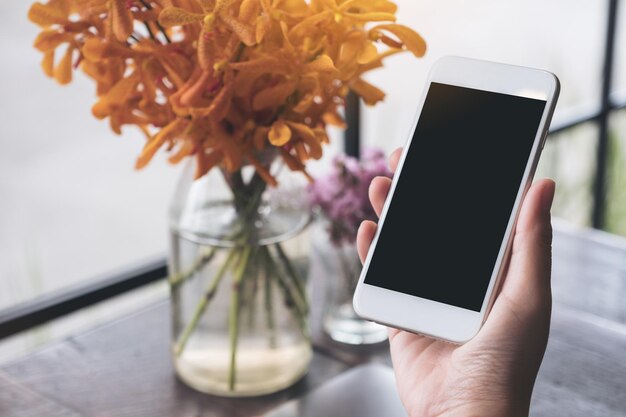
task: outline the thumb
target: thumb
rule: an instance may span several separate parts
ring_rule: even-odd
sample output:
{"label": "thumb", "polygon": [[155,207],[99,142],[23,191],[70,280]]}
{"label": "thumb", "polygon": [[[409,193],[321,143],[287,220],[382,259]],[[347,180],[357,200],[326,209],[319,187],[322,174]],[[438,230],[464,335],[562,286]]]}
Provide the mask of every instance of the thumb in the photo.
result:
{"label": "thumb", "polygon": [[500,295],[502,296],[524,312],[537,312],[550,307],[551,303],[551,290],[550,286],[551,268],[551,250],[552,234],[550,210],[555,192],[555,183],[551,180],[545,179],[537,182],[532,186],[525,197],[516,228],[508,271]]}

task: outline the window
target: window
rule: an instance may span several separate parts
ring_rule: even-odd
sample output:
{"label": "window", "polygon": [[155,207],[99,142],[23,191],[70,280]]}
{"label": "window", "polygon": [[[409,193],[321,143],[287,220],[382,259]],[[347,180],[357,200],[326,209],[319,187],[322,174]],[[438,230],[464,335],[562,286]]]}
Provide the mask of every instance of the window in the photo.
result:
{"label": "window", "polygon": [[429,49],[424,59],[415,59],[406,53],[388,60],[385,69],[373,72],[370,81],[388,93],[384,103],[376,107],[363,109],[363,143],[384,147],[389,150],[402,145],[406,139],[415,113],[415,108],[431,66],[438,58],[448,55],[460,55],[546,69],[558,74],[563,86],[555,117],[555,123],[587,110],[595,108],[599,105],[607,1],[588,2],[525,0],[506,1],[484,0],[469,4],[461,0],[441,2],[415,2],[408,0],[399,0],[398,21],[415,27],[427,40]]}
{"label": "window", "polygon": [[[0,73],[0,215],[0,319],[0,337],[42,322],[41,318],[7,328],[12,316],[23,314],[11,306],[72,285],[89,282],[91,278],[166,251],[166,210],[179,171],[161,159],[155,161],[143,172],[137,173],[131,168],[144,141],[137,132],[128,129],[121,138],[113,135],[105,122],[95,120],[89,112],[95,96],[93,83],[81,76],[64,89],[44,77],[39,68],[40,54],[31,47],[38,29],[25,19],[30,2],[7,0],[0,15],[0,50],[4,58]],[[604,227],[613,232],[626,234],[626,198],[622,191],[626,182],[626,111],[616,111],[626,104],[626,6],[617,9],[618,0],[584,1],[496,0],[429,2],[399,1],[398,21],[416,28],[426,39],[430,48],[426,58],[417,60],[405,54],[388,60],[385,70],[373,73],[368,79],[388,93],[386,101],[375,108],[361,107],[361,144],[391,150],[405,142],[429,68],[441,56],[457,54],[548,69],[560,75],[563,89],[552,128],[560,132],[550,136],[538,174],[555,177],[558,183],[555,214],[578,224]],[[163,260],[145,268],[142,273],[129,270],[116,280],[141,286],[147,276],[163,275]],[[90,302],[89,288],[77,295],[64,293],[64,300]],[[604,64],[615,50],[613,77],[605,77]],[[41,302],[32,301],[25,308],[30,312],[42,312]],[[613,92],[613,101],[609,103],[601,93],[606,90]],[[62,313],[53,299],[47,306]],[[104,291],[97,300],[116,292]],[[100,288],[112,288],[104,280]],[[356,140],[349,147],[358,148]]]}
{"label": "window", "polygon": [[0,275],[1,279],[0,308],[4,308],[65,287],[77,284],[152,256],[164,254],[166,249],[166,228],[165,215],[178,171],[160,159],[138,173],[133,170],[134,160],[145,140],[135,131],[128,128],[120,138],[110,131],[107,122],[94,119],[90,110],[95,100],[95,90],[92,82],[80,74],[71,85],[61,87],[43,75],[39,65],[42,55],[31,46],[38,32],[37,27],[27,20],[28,1],[11,0],[3,3],[0,19],[0,50],[4,59],[0,71],[0,228]]}
{"label": "window", "polygon": [[[606,163],[597,160],[599,136],[606,136],[602,128],[602,100],[603,64],[605,59],[609,6],[618,2],[612,1],[586,2],[526,0],[507,1],[485,0],[469,4],[460,0],[444,2],[415,2],[400,0],[399,5],[399,21],[415,26],[428,41],[429,49],[426,58],[417,60],[407,55],[395,57],[389,60],[384,71],[375,72],[369,79],[389,94],[384,103],[374,108],[362,107],[362,142],[366,145],[380,146],[389,151],[403,144],[407,137],[415,114],[416,103],[422,91],[429,69],[438,58],[448,55],[461,55],[547,69],[557,74],[561,80],[562,90],[553,123],[555,129],[574,120],[578,123],[587,120],[587,124],[551,137],[544,154],[538,175],[548,175],[556,179],[558,184],[554,211],[556,215],[581,225],[602,227],[605,209],[596,180],[599,171],[600,185],[605,186]],[[620,43],[626,45],[626,28],[622,27],[616,49],[615,91],[626,90],[626,50]],[[619,11],[621,20],[626,19],[626,6]]]}
{"label": "window", "polygon": [[620,104],[626,104],[626,4],[621,0],[618,12],[617,21],[617,27],[615,43],[615,60],[613,86],[612,90],[614,101]]}

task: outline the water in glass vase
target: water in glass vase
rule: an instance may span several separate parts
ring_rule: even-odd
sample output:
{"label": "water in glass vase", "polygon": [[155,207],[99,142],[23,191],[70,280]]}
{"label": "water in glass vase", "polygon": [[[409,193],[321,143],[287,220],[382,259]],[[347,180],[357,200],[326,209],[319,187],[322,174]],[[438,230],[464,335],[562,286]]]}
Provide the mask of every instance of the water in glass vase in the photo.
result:
{"label": "water in glass vase", "polygon": [[216,199],[179,210],[171,227],[170,275],[173,325],[172,352],[177,375],[188,385],[203,392],[226,396],[247,396],[271,393],[290,386],[307,372],[312,355],[307,319],[309,307],[305,279],[308,268],[308,238],[305,233],[310,219],[308,211],[289,205],[275,195],[257,207],[254,221],[241,224],[241,215],[229,200]]}

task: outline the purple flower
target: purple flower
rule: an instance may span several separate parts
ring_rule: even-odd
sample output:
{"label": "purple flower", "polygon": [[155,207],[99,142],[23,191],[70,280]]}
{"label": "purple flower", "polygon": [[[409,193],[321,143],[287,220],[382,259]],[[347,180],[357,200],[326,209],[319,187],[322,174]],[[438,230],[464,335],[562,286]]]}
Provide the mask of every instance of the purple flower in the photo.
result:
{"label": "purple flower", "polygon": [[329,232],[331,240],[337,246],[348,243],[354,243],[359,225],[364,220],[375,220],[376,216],[368,197],[369,184],[375,176],[392,176],[387,164],[386,158],[381,149],[367,148],[363,152],[360,160],[344,155],[339,155],[334,158],[329,174],[317,179],[308,189],[310,203],[321,211],[329,221]]}

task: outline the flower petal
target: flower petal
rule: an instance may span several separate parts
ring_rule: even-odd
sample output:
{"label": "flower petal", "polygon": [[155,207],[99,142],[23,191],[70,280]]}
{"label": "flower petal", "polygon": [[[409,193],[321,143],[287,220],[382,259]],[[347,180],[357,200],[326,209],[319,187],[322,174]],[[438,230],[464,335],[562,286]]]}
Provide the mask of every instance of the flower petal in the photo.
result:
{"label": "flower petal", "polygon": [[53,77],[54,75],[54,57],[55,53],[54,49],[46,52],[45,53],[41,63],[41,66],[45,74],[49,77]]}
{"label": "flower petal", "polygon": [[229,63],[230,68],[246,73],[261,74],[273,73],[282,74],[289,74],[289,67],[284,64],[286,63],[274,57],[268,56],[266,57],[262,57],[247,61]]}
{"label": "flower petal", "polygon": [[260,177],[269,185],[275,188],[278,184],[276,180],[270,173],[267,167],[263,166],[250,152],[247,156],[249,161],[255,168]]}
{"label": "flower petal", "polygon": [[185,90],[180,96],[180,105],[187,107],[192,106],[199,101],[204,93],[207,89],[207,85],[211,79],[212,75],[212,71],[205,70],[202,73],[193,84],[187,87],[187,83],[178,91]]}
{"label": "flower petal", "polygon": [[197,49],[198,59],[200,66],[204,70],[208,70],[212,68],[214,62],[216,61],[215,56],[215,49],[213,43],[208,34],[205,28],[206,25],[203,25],[202,29],[199,36]]}
{"label": "flower petal", "polygon": [[388,57],[406,51],[402,49],[390,49],[381,53],[374,59],[365,64],[362,64],[358,69],[357,76],[371,70],[382,67],[384,59]]}
{"label": "flower petal", "polygon": [[224,119],[230,109],[233,92],[233,82],[227,82],[221,89],[219,93],[215,97],[209,107],[209,112],[208,116],[215,121],[220,121]]}
{"label": "flower petal", "polygon": [[215,4],[215,0],[195,0],[195,4],[196,2],[200,8],[204,13],[208,13],[212,12]]}
{"label": "flower petal", "polygon": [[230,140],[228,141],[222,142],[223,146],[224,158],[224,166],[229,172],[233,172],[237,170],[241,167],[242,163],[242,159],[241,150],[234,146]]}
{"label": "flower petal", "polygon": [[48,4],[52,5],[60,11],[63,15],[68,16],[69,16],[70,13],[72,8],[72,4],[73,0],[50,0]]}
{"label": "flower petal", "polygon": [[176,7],[168,7],[163,9],[159,15],[159,23],[165,27],[179,26],[183,26],[189,24],[197,22],[202,21],[204,17],[202,14],[194,13],[189,12],[183,9]]}
{"label": "flower petal", "polygon": [[301,162],[287,151],[285,149],[281,149],[281,155],[283,160],[292,171],[299,171],[303,173],[306,177],[308,181],[312,183],[314,181],[312,177],[306,172],[305,167]]}
{"label": "flower petal", "polygon": [[385,12],[394,14],[397,10],[397,6],[393,2],[386,0],[347,0],[340,5],[339,8],[340,11],[349,11],[351,8],[364,10],[368,11]]}
{"label": "flower petal", "polygon": [[106,98],[110,105],[120,105],[127,101],[135,90],[138,83],[138,78],[135,72],[133,74],[127,77],[123,78],[115,84],[107,94]]}
{"label": "flower petal", "polygon": [[283,158],[283,159],[289,168],[293,171],[300,171],[304,169],[304,165],[297,159],[286,150],[285,149],[281,149],[281,154]]}
{"label": "flower petal", "polygon": [[269,30],[271,25],[271,19],[266,15],[262,15],[257,18],[256,25],[255,39],[257,43],[261,43],[265,37]]}
{"label": "flower petal", "polygon": [[220,151],[214,151],[208,154],[203,150],[196,154],[197,156],[197,161],[196,170],[194,178],[197,179],[203,176],[212,168],[224,159],[224,154]]}
{"label": "flower petal", "polygon": [[385,94],[383,91],[362,79],[358,78],[350,84],[350,88],[358,94],[362,98],[365,103],[369,105],[373,105],[380,101],[384,100]]}
{"label": "flower petal", "polygon": [[83,46],[81,51],[85,59],[89,61],[96,62],[101,61],[106,58],[110,51],[109,42],[103,41],[102,39],[95,37],[91,37],[86,40]]}
{"label": "flower petal", "polygon": [[166,141],[174,138],[182,133],[188,124],[188,120],[178,118],[168,124],[168,125],[161,129],[157,135],[145,145],[141,153],[136,162],[136,169],[140,169],[147,165],[157,151]]}
{"label": "flower petal", "polygon": [[69,33],[59,32],[56,30],[44,30],[38,35],[33,44],[35,48],[42,52],[46,52],[53,49],[57,47],[62,43],[71,41],[74,39],[73,35]]}
{"label": "flower petal", "polygon": [[334,72],[338,70],[334,65],[333,60],[327,55],[321,55],[313,61],[305,65],[304,72]]}
{"label": "flower petal", "polygon": [[311,106],[314,102],[314,95],[312,94],[307,94],[293,107],[293,111],[297,113],[302,114],[306,113]]}
{"label": "flower petal", "polygon": [[110,0],[110,9],[112,30],[116,38],[121,42],[125,42],[133,31],[133,18],[125,0]]}
{"label": "flower petal", "polygon": [[53,75],[55,79],[59,84],[64,85],[70,83],[72,79],[72,57],[74,48],[68,47],[65,54],[61,60],[56,66],[53,71]]}
{"label": "flower petal", "polygon": [[236,0],[217,0],[214,7],[213,12],[216,13],[230,6],[235,3]]}
{"label": "flower petal", "polygon": [[322,116],[322,120],[327,124],[338,127],[342,129],[346,129],[347,125],[345,121],[339,113],[335,110],[324,113]]}
{"label": "flower petal", "polygon": [[271,107],[274,107],[282,105],[295,89],[295,82],[285,80],[274,86],[262,90],[254,96],[252,104],[253,109],[256,111]]}
{"label": "flower petal", "polygon": [[258,0],[242,0],[239,10],[239,15],[238,17],[240,21],[247,23],[252,23],[256,18],[261,10],[261,6]]}
{"label": "flower petal", "polygon": [[283,38],[283,45],[284,49],[288,52],[293,52],[295,49],[289,37],[289,31],[288,24],[284,21],[280,20],[279,24]]}
{"label": "flower petal", "polygon": [[126,102],[134,91],[137,85],[137,78],[136,74],[132,74],[131,76],[121,79],[103,96],[96,102],[92,108],[92,113],[97,119],[102,119],[110,115],[114,108],[121,106]]}
{"label": "flower petal", "polygon": [[379,30],[387,31],[398,37],[408,50],[412,52],[416,57],[420,57],[424,55],[426,51],[426,43],[422,37],[417,32],[406,26],[398,24],[385,24],[376,26],[371,29],[373,31],[381,31]]}
{"label": "flower petal", "polygon": [[394,22],[396,20],[396,16],[392,13],[376,12],[372,12],[370,13],[343,13],[343,16],[351,19],[356,21],[363,22],[386,21],[390,21]]}
{"label": "flower petal", "polygon": [[247,24],[241,22],[235,18],[227,14],[223,13],[220,16],[225,25],[229,27],[233,33],[235,33],[243,43],[247,46],[253,46],[256,42],[256,37],[255,30]]}
{"label": "flower petal", "polygon": [[[321,145],[314,132],[310,127],[306,125],[301,123],[291,122],[288,121],[287,123],[292,130],[297,133],[300,138],[308,147],[307,157],[309,156],[314,159],[320,159],[323,153]],[[300,154],[302,151],[296,151]]]}
{"label": "flower petal", "polygon": [[289,142],[291,138],[292,134],[291,130],[284,121],[278,119],[272,126],[268,134],[268,139],[271,144],[275,146],[282,146]]}
{"label": "flower petal", "polygon": [[322,143],[326,144],[330,143],[326,130],[323,128],[318,127],[314,129],[314,132],[319,142]]}
{"label": "flower petal", "polygon": [[261,150],[265,147],[268,134],[269,128],[262,126],[258,126],[252,135],[252,139],[254,146],[257,150]]}
{"label": "flower petal", "polygon": [[300,20],[302,15],[303,16],[307,14],[308,10],[308,6],[306,0],[283,0],[279,2],[276,2],[284,12],[290,16],[297,16]]}
{"label": "flower petal", "polygon": [[186,157],[192,154],[195,150],[195,146],[193,142],[186,139],[174,154],[168,158],[168,161],[173,164],[176,164]]}
{"label": "flower petal", "polygon": [[233,91],[233,85],[232,82],[222,87],[217,95],[212,99],[211,103],[208,107],[196,109],[191,107],[189,111],[192,116],[201,117],[208,117],[214,121],[220,121],[224,119],[230,109],[231,102]]}
{"label": "flower petal", "polygon": [[366,41],[363,48],[359,54],[357,59],[357,63],[361,64],[365,64],[377,58],[378,51],[374,44],[370,42]]}
{"label": "flower petal", "polygon": [[294,144],[294,148],[296,152],[297,157],[300,161],[300,162],[304,164],[309,158],[309,156],[305,146],[303,142],[298,142]]}
{"label": "flower petal", "polygon": [[330,10],[325,10],[320,12],[306,18],[298,23],[290,29],[289,34],[290,37],[302,36],[306,36],[312,32],[310,31],[317,29],[316,26],[330,20],[333,16],[333,12]]}
{"label": "flower petal", "polygon": [[320,140],[315,136],[312,138],[302,138],[308,147],[308,152],[310,157],[314,159],[318,160],[323,156],[323,152]]}
{"label": "flower petal", "polygon": [[60,5],[55,4],[59,2],[53,3],[51,2],[47,4],[35,3],[29,8],[28,17],[30,21],[40,26],[45,27],[55,24],[64,24],[67,20],[67,16]]}
{"label": "flower petal", "polygon": [[166,59],[162,57],[159,57],[159,62],[163,67],[170,81],[175,85],[177,89],[180,89],[185,83],[183,75]]}

